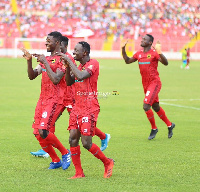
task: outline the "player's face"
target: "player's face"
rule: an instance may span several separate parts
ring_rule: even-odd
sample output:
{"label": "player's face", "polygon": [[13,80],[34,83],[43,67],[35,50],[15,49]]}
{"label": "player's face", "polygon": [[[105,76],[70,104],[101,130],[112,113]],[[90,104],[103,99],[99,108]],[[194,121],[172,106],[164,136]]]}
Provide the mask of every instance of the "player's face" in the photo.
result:
{"label": "player's face", "polygon": [[76,45],[73,52],[74,58],[75,60],[80,61],[84,58],[85,54],[84,50],[81,44],[77,43],[79,44],[76,44]]}
{"label": "player's face", "polygon": [[142,38],[141,45],[141,47],[147,47],[152,44],[150,42],[150,37],[146,35]]}
{"label": "player's face", "polygon": [[67,47],[66,47],[64,42],[62,40],[60,47],[60,49],[62,53],[66,53],[67,51]]}
{"label": "player's face", "polygon": [[55,49],[58,42],[58,40],[57,42],[55,38],[52,37],[54,36],[47,36],[45,46],[46,44],[47,52],[53,52]]}

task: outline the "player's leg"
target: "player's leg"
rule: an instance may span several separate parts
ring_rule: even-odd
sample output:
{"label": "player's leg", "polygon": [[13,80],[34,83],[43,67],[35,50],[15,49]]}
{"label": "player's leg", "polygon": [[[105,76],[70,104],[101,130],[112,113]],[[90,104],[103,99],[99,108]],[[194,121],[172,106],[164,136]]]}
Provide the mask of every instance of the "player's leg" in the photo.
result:
{"label": "player's leg", "polygon": [[[48,158],[49,156],[49,154],[42,149],[39,150],[35,152],[30,152],[33,156],[40,157]],[[34,120],[35,119],[39,118],[36,116],[42,116],[40,115],[41,111],[40,105],[41,103],[39,99],[37,106],[36,107]],[[56,117],[56,122],[62,114],[62,112],[65,110],[65,106],[63,106],[57,118]],[[54,125],[52,125],[49,131],[53,133],[55,132],[55,122]]]}
{"label": "player's leg", "polygon": [[187,60],[183,60],[182,63],[182,64],[181,68],[185,68],[185,67],[187,64]]}
{"label": "player's leg", "polygon": [[53,169],[60,168],[62,165],[62,163],[60,159],[56,153],[52,145],[50,145],[48,141],[46,139],[47,135],[48,137],[49,132],[47,130],[43,129],[38,129],[38,133],[40,134],[36,134],[36,137],[40,144],[40,145],[45,152],[49,154],[52,160],[48,169]]}
{"label": "player's leg", "polygon": [[94,134],[95,126],[96,128],[96,122],[98,117],[98,113],[100,112],[95,112],[90,115],[82,117],[81,116],[81,121],[79,121],[80,128],[81,134],[81,140],[84,148],[86,149],[95,156],[95,157],[103,162],[105,168],[104,177],[107,178],[111,177],[114,164],[114,160],[112,159],[107,158],[97,145],[92,142],[92,138]]}
{"label": "player's leg", "polygon": [[143,108],[149,121],[151,125],[151,130],[150,134],[148,138],[149,140],[154,139],[158,131],[155,121],[154,114],[151,108],[151,107],[153,103],[156,99],[158,96],[158,94],[161,88],[161,83],[159,82],[155,82],[157,83],[153,83],[148,86],[145,91],[145,96],[143,106]]}
{"label": "player's leg", "polygon": [[78,178],[85,177],[82,167],[81,162],[80,156],[81,154],[79,142],[80,138],[80,132],[78,128],[77,121],[77,117],[73,112],[72,114],[71,112],[69,121],[69,125],[68,129],[70,134],[69,139],[70,148],[72,161],[76,171],[74,176],[68,179],[74,179]]}
{"label": "player's leg", "polygon": [[101,151],[103,151],[108,147],[108,143],[111,137],[110,134],[105,133],[101,131],[101,130],[96,127],[95,128],[95,135],[99,137],[101,140],[101,149],[100,147]]}
{"label": "player's leg", "polygon": [[148,138],[149,140],[154,139],[158,131],[157,127],[155,123],[154,113],[153,112],[151,108],[151,105],[144,103],[143,106],[143,108],[146,114],[147,118],[149,121],[151,125],[151,130],[150,134]]}
{"label": "player's leg", "polygon": [[161,106],[160,108],[159,102],[154,102],[156,103],[153,103],[152,107],[153,109],[157,114],[162,121],[167,125],[168,129],[168,138],[171,138],[173,134],[173,129],[175,126],[175,124],[170,121],[167,117],[165,112]]}
{"label": "player's leg", "polygon": [[[38,129],[37,129],[39,126],[41,117],[42,109],[42,103],[41,105],[42,100],[40,99],[39,99],[36,106],[35,111],[34,120],[32,126],[33,129],[37,128],[36,129],[38,131],[34,131],[38,133],[36,134],[39,134]],[[48,152],[47,154],[43,149],[41,149],[35,152],[30,152],[31,155],[38,157],[43,157],[48,158],[49,156]]]}
{"label": "player's leg", "polygon": [[46,111],[48,111],[47,118],[46,116],[46,121],[43,122],[47,123],[44,125],[47,125],[47,130],[49,130],[49,133],[47,137],[46,138],[47,142],[49,142],[49,144],[56,148],[61,152],[62,156],[62,166],[63,170],[67,169],[70,165],[71,161],[71,154],[69,150],[64,147],[64,146],[55,135],[52,131],[51,133],[52,127],[54,127],[55,123],[60,115],[64,110],[66,108],[62,105],[59,105],[55,103],[53,103],[48,105]]}
{"label": "player's leg", "polygon": [[[103,151],[108,147],[108,143],[111,137],[110,134],[102,132],[101,130],[96,127],[95,128],[95,135],[99,137],[101,141],[101,151]],[[69,114],[69,116],[71,112],[74,105],[74,103],[73,99],[69,98],[71,99],[65,100],[65,105]]]}
{"label": "player's leg", "polygon": [[[52,150],[54,146],[56,148],[62,153],[62,157],[66,155],[66,154],[70,155],[70,151],[66,149],[54,134],[55,133],[49,132],[51,131],[55,124],[55,122],[61,111],[62,107],[62,106],[52,102],[47,105],[43,105],[41,112],[42,110],[42,112],[40,116],[40,122],[38,126],[40,136],[48,146],[51,146],[52,148],[49,152],[50,157],[55,156],[54,152],[56,151]],[[65,158],[61,164],[61,165],[63,169],[67,169],[69,166],[70,164]],[[54,167],[54,163],[59,163],[53,158],[52,157],[52,162],[50,165],[50,167]],[[43,150],[48,153],[46,149],[43,146]],[[56,165],[55,166],[57,169]]]}
{"label": "player's leg", "polygon": [[189,59],[187,59],[187,63],[185,69],[189,69],[189,61],[190,63]]}

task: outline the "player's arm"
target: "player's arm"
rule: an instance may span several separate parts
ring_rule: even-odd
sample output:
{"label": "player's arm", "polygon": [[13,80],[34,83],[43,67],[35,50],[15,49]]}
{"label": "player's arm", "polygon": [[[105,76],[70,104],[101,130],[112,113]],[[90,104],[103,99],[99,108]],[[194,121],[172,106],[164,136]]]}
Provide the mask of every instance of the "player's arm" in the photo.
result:
{"label": "player's arm", "polygon": [[49,77],[53,83],[53,84],[57,85],[55,84],[58,84],[64,75],[64,72],[62,70],[58,69],[57,68],[56,73],[52,71],[52,70],[46,58],[42,53],[42,55],[38,54],[33,54],[33,56],[37,57],[37,61],[44,64],[46,69],[46,71]]}
{"label": "player's arm", "polygon": [[75,83],[75,78],[73,74],[72,74],[69,66],[67,66],[66,68],[66,72],[65,79],[68,87],[69,86],[70,86]]}
{"label": "player's arm", "polygon": [[168,65],[168,61],[166,57],[162,54],[159,54],[160,58],[159,61],[166,66]]}
{"label": "player's arm", "polygon": [[83,80],[89,77],[90,77],[90,73],[86,70],[80,71],[70,58],[66,55],[62,53],[59,53],[61,54],[57,54],[61,56],[61,58],[64,62],[66,67],[69,67],[71,71],[74,75],[79,81]]}
{"label": "player's arm", "polygon": [[23,52],[24,53],[23,56],[27,61],[27,71],[29,79],[32,80],[34,79],[42,72],[41,67],[39,64],[35,69],[33,69],[32,64],[32,56],[26,49],[22,48],[21,49]]}
{"label": "player's arm", "polygon": [[127,54],[125,50],[126,45],[128,41],[122,46],[122,55],[124,60],[126,64],[129,64],[134,62],[138,60],[132,57],[131,58],[127,56]]}
{"label": "player's arm", "polygon": [[75,77],[80,81],[85,79],[91,76],[89,72],[86,70],[81,71],[77,68],[78,67],[74,65],[73,62],[70,62],[69,65],[70,68]]}
{"label": "player's arm", "polygon": [[161,48],[161,44],[159,40],[158,40],[155,46],[156,47],[153,47],[159,55],[160,57],[159,61],[163,64],[167,66],[168,65],[168,61],[166,57],[162,54]]}

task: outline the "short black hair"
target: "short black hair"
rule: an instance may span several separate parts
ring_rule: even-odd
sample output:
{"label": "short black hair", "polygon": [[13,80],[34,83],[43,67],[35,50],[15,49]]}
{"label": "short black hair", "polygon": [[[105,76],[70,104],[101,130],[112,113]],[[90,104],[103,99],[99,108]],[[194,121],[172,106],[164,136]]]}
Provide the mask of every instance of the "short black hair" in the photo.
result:
{"label": "short black hair", "polygon": [[64,45],[67,46],[68,46],[69,39],[67,38],[69,37],[63,36],[62,37],[61,42],[64,42]]}
{"label": "short black hair", "polygon": [[60,32],[56,31],[49,33],[48,36],[53,36],[53,39],[54,37],[57,41],[61,42],[62,40],[62,34]]}
{"label": "short black hair", "polygon": [[154,38],[152,35],[149,34],[145,34],[149,37],[150,37],[150,40],[153,44]]}
{"label": "short black hair", "polygon": [[90,46],[87,42],[83,41],[77,43],[81,44],[84,49],[88,54],[89,56],[90,52]]}

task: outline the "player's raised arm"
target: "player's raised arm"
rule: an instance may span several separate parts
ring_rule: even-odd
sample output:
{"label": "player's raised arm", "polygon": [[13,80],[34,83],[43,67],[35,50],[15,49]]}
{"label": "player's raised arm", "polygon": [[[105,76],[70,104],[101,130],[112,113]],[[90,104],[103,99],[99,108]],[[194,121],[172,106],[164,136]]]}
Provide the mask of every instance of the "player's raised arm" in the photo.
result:
{"label": "player's raised arm", "polygon": [[162,54],[161,45],[160,41],[158,40],[156,43],[155,47],[152,46],[156,51],[159,55],[160,57],[159,61],[163,64],[167,66],[168,65],[168,61],[166,57]]}
{"label": "player's raised arm", "polygon": [[128,42],[127,40],[124,45],[122,47],[122,55],[124,60],[126,64],[129,64],[134,62],[137,61],[135,58],[131,57],[131,58],[127,56],[125,49],[126,45]]}
{"label": "player's raised arm", "polygon": [[23,56],[27,61],[27,71],[29,79],[32,80],[36,78],[39,74],[40,69],[39,68],[41,67],[37,66],[34,70],[32,66],[32,54],[29,53],[25,48],[21,48],[22,52],[24,53]]}

